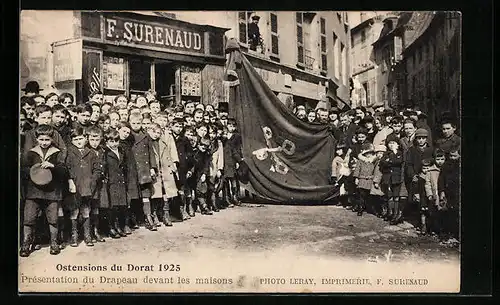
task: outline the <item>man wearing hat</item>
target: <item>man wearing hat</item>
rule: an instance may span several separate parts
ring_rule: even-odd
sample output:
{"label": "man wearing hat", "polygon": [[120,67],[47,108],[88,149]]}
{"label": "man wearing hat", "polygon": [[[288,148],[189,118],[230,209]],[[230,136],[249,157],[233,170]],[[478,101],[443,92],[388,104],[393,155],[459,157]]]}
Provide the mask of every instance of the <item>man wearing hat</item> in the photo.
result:
{"label": "man wearing hat", "polygon": [[377,102],[372,106],[372,110],[373,109],[375,113],[383,113],[385,109],[385,107],[383,103],[381,102]]}
{"label": "man wearing hat", "polygon": [[38,82],[34,81],[30,81],[24,86],[26,87],[21,89],[23,92],[24,90],[25,96],[29,97],[34,96],[39,94],[43,89],[40,89]]}
{"label": "man wearing hat", "polygon": [[257,46],[261,44],[261,36],[258,24],[260,17],[256,15],[255,15],[253,16],[252,17],[252,21],[248,26],[248,42],[250,46],[250,49],[256,51],[257,47]]}
{"label": "man wearing hat", "polygon": [[424,113],[420,111],[416,111],[415,113],[416,121],[416,128],[421,128],[427,130],[428,134],[428,143],[433,144],[432,131],[430,127],[427,122],[427,115]]}

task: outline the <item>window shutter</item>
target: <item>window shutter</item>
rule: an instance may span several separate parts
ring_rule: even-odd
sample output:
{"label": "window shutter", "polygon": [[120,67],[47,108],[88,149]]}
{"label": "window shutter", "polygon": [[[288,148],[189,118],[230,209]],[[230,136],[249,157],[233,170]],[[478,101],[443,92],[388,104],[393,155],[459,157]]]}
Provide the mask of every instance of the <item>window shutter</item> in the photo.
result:
{"label": "window shutter", "polygon": [[278,30],[278,19],[276,14],[272,13],[270,13],[271,29],[271,54],[277,56],[279,56],[279,49]]}
{"label": "window shutter", "polygon": [[248,40],[247,39],[247,16],[246,12],[240,12],[238,13],[239,25],[239,40],[242,44],[243,43],[247,44]]}

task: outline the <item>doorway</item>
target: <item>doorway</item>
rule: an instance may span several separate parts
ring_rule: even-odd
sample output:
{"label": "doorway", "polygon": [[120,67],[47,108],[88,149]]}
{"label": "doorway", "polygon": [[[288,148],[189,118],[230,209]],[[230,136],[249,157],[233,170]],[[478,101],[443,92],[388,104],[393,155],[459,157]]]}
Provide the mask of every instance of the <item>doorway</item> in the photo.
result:
{"label": "doorway", "polygon": [[157,97],[161,102],[166,103],[175,99],[175,94],[176,90],[175,85],[175,73],[176,67],[173,62],[155,62],[155,90],[157,94]]}

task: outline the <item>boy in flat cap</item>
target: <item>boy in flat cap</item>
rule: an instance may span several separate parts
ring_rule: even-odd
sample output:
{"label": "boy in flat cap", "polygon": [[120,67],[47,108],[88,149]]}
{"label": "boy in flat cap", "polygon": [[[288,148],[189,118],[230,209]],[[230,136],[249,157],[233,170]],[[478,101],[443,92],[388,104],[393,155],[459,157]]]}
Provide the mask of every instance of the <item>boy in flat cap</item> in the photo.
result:
{"label": "boy in flat cap", "polygon": [[414,138],[414,144],[407,150],[405,157],[405,180],[407,188],[408,189],[410,198],[415,202],[421,204],[425,204],[426,197],[424,187],[425,181],[422,175],[422,160],[432,158],[434,150],[427,141],[428,132],[424,129],[417,129]]}

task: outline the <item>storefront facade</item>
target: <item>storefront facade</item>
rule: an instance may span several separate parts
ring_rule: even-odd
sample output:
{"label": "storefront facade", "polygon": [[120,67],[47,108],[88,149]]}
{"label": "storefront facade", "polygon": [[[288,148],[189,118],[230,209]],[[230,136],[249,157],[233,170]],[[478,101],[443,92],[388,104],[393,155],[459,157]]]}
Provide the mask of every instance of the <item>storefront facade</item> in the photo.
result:
{"label": "storefront facade", "polygon": [[223,97],[223,77],[225,60],[224,51],[224,34],[228,29],[194,24],[164,17],[125,12],[73,12],[75,26],[73,37],[51,42],[52,54],[48,64],[53,69],[47,69],[47,73],[54,73],[47,87],[57,90],[62,87],[66,91],[74,93],[78,102],[86,102],[93,93],[102,92],[105,100],[113,100],[115,96],[123,94],[132,98],[151,90],[155,91],[162,102],[171,104],[185,100],[195,100],[205,103],[217,104]]}

